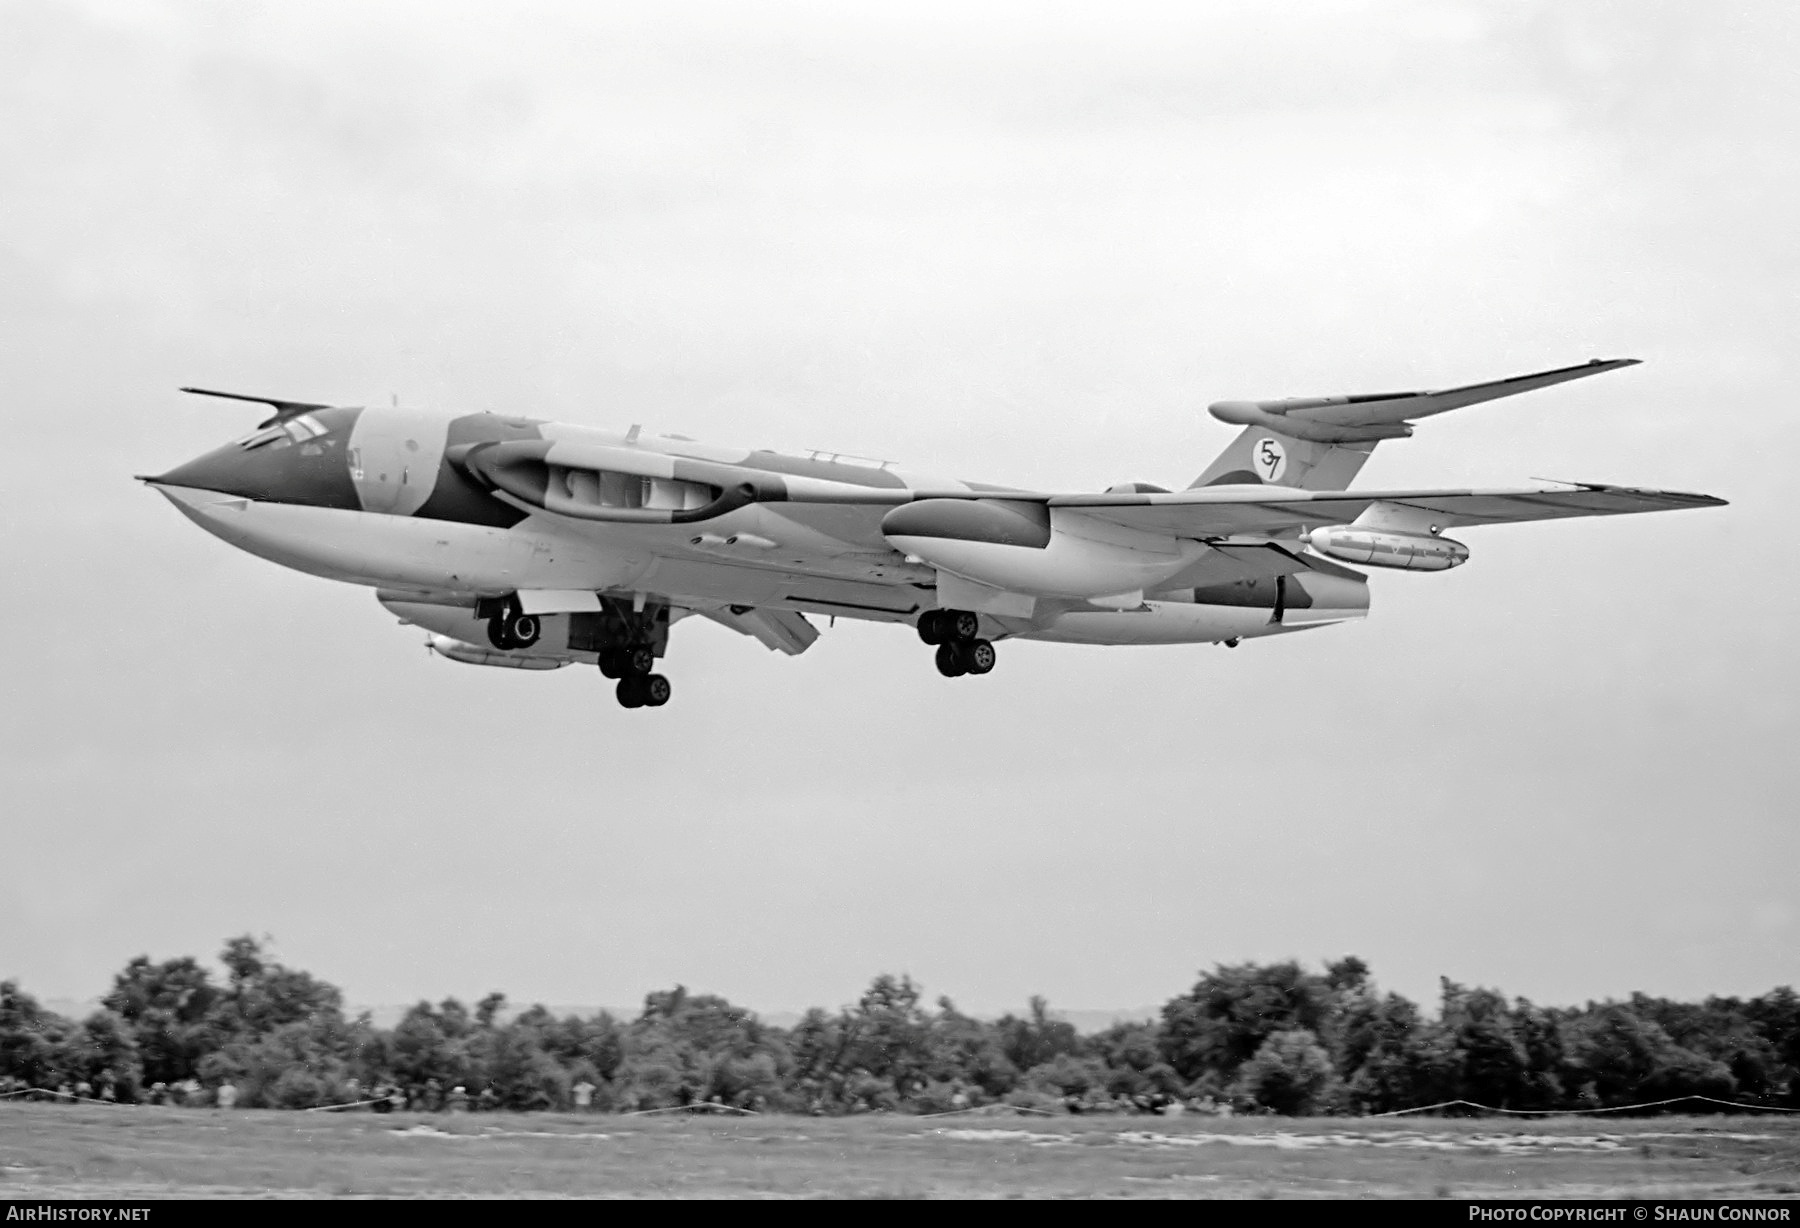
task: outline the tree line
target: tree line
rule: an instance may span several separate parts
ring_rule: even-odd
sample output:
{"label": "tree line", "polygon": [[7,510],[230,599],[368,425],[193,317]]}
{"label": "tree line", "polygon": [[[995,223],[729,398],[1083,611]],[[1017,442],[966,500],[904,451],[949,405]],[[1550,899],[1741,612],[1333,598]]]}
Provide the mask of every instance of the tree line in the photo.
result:
{"label": "tree line", "polygon": [[558,1016],[540,1005],[514,1012],[499,992],[468,1006],[454,998],[412,1006],[392,1029],[346,1013],[337,987],[274,961],[255,939],[234,938],[222,950],[223,981],[193,957],[130,960],[97,1010],[79,1022],[47,1010],[13,981],[0,982],[0,1093],[38,1087],[126,1102],[168,1098],[297,1109],[382,1097],[382,1105],[427,1110],[468,1105],[509,1109],[626,1111],[705,1103],[762,1111],[836,1114],[885,1110],[924,1113],[997,1103],[1069,1112],[1152,1111],[1174,1105],[1291,1115],[1376,1113],[1463,1099],[1510,1110],[1601,1108],[1698,1095],[1762,1106],[1800,1108],[1800,996],[1786,986],[1752,999],[1713,997],[1694,1004],[1647,996],[1555,1008],[1444,980],[1435,1017],[1401,995],[1378,990],[1364,961],[1350,956],[1313,971],[1295,961],[1214,966],[1149,1022],[1124,1022],[1084,1037],[1035,997],[1025,1012],[991,1020],[968,1015],[942,996],[930,1007],[910,977],[878,975],[852,1007],[810,1010],[791,1028],[773,1026],[723,998],[677,988],[649,994],[636,1018]]}

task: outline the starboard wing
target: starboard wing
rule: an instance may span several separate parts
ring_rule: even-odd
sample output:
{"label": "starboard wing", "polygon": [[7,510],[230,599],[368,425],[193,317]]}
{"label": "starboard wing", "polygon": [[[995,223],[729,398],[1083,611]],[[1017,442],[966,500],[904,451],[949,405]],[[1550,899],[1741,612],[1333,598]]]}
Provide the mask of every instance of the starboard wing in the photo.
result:
{"label": "starboard wing", "polygon": [[1304,527],[1351,523],[1373,504],[1383,503],[1430,513],[1434,522],[1446,528],[1591,516],[1616,515],[1726,505],[1724,500],[1707,495],[1592,484],[1509,490],[1304,491],[1263,487],[1215,487],[1165,494],[1051,496],[1050,507],[1066,507],[1122,526],[1195,538],[1227,537],[1235,534],[1281,532]]}

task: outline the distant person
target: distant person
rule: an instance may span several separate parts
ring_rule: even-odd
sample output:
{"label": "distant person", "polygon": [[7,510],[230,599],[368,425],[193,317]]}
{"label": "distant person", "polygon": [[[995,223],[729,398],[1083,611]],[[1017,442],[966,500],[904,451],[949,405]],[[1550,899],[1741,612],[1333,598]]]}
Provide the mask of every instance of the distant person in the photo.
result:
{"label": "distant person", "polygon": [[74,1089],[67,1079],[63,1079],[58,1085],[55,1092],[57,1102],[74,1103]]}
{"label": "distant person", "polygon": [[449,1094],[447,1108],[452,1113],[461,1113],[469,1111],[469,1097],[464,1086],[460,1084],[453,1086]]}
{"label": "distant person", "polygon": [[590,1111],[596,1086],[584,1078],[571,1088],[575,1111],[585,1113]]}
{"label": "distant person", "polygon": [[238,1097],[238,1090],[232,1082],[227,1081],[220,1084],[215,1093],[215,1103],[220,1110],[233,1110]]}
{"label": "distant person", "polygon": [[84,1079],[77,1082],[74,1088],[74,1093],[76,1097],[85,1100],[93,1098],[93,1087]]}
{"label": "distant person", "polygon": [[483,1088],[476,1100],[476,1107],[479,1111],[490,1112],[497,1110],[499,1106],[499,1098],[491,1085]]}

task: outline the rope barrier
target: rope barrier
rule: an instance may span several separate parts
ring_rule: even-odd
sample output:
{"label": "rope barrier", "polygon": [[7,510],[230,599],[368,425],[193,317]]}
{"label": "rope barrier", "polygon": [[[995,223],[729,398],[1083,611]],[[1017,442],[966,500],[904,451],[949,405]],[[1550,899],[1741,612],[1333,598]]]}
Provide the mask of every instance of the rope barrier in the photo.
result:
{"label": "rope barrier", "polygon": [[[1642,1103],[1583,1109],[1512,1109],[1486,1105],[1464,1099],[1457,1099],[1426,1105],[1368,1114],[1368,1118],[1383,1118],[1425,1113],[1452,1107],[1465,1107],[1489,1113],[1531,1117],[1593,1115],[1626,1112],[1688,1102],[1704,1102],[1738,1110],[1796,1114],[1800,1109],[1730,1101],[1704,1095],[1695,1094]],[[120,1107],[140,1107],[134,1103],[88,1097],[43,1088],[29,1087],[0,1093],[0,1100],[35,1094],[59,1101],[92,1103]],[[995,1115],[1007,1112],[1055,1116],[1054,1111],[1027,1106],[992,1104],[920,1115],[921,1120],[977,1113]],[[641,1116],[680,1112],[720,1112],[751,1116],[762,1115],[756,1111],[731,1105],[699,1103],[633,1111],[623,1116]],[[377,1097],[350,1103],[311,1106],[302,1112],[330,1112],[350,1110],[390,1101],[390,1097]]]}
{"label": "rope barrier", "polygon": [[920,1120],[926,1120],[968,1114],[981,1114],[991,1116],[998,1116],[1008,1112],[1019,1114],[1034,1114],[1048,1116],[1055,1116],[1054,1111],[1028,1106],[997,1104],[989,1104],[920,1115]]}
{"label": "rope barrier", "polygon": [[33,1087],[0,1093],[0,1099],[37,1093],[58,1101],[82,1102],[109,1105],[117,1107],[136,1107],[136,1105],[115,1100],[110,1100],[81,1096],[71,1092],[65,1092]]}
{"label": "rope barrier", "polygon": [[1800,1113],[1800,1109],[1728,1101],[1708,1096],[1696,1094],[1643,1103],[1596,1108],[1524,1110],[1483,1105],[1476,1102],[1461,1099],[1367,1115],[1373,1118],[1391,1117],[1432,1111],[1448,1107],[1463,1106],[1491,1113],[1526,1116],[1591,1115],[1622,1112],[1693,1101],[1705,1102],[1743,1110],[1788,1113]]}

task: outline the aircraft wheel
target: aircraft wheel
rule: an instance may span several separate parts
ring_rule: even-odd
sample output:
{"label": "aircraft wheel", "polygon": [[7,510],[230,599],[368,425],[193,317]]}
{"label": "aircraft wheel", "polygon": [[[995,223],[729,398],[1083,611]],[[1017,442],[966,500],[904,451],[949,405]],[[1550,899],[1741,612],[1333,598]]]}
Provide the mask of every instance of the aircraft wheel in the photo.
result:
{"label": "aircraft wheel", "polygon": [[667,703],[671,695],[671,685],[664,676],[652,673],[639,679],[639,689],[644,705],[652,707],[660,707]]}
{"label": "aircraft wheel", "polygon": [[507,634],[506,620],[499,617],[488,619],[487,626],[487,635],[490,642],[496,649],[509,650],[514,646]]}
{"label": "aircraft wheel", "polygon": [[938,610],[929,610],[920,615],[917,624],[918,635],[925,644],[935,646],[947,642],[943,624],[943,612]]}
{"label": "aircraft wheel", "polygon": [[984,675],[992,671],[997,661],[997,653],[991,642],[981,639],[975,639],[958,646],[960,648],[959,657],[967,672],[972,675]]}
{"label": "aircraft wheel", "polygon": [[628,675],[643,676],[649,675],[655,668],[655,657],[654,650],[645,644],[626,651],[624,655],[624,673]]}
{"label": "aircraft wheel", "polygon": [[970,611],[946,611],[949,634],[948,638],[961,641],[973,641],[979,635],[980,629],[979,615]]}
{"label": "aircraft wheel", "polygon": [[503,621],[503,632],[510,641],[509,648],[528,648],[537,642],[541,633],[541,623],[537,616],[525,614],[516,614]]}
{"label": "aircraft wheel", "polygon": [[598,666],[604,678],[617,679],[624,677],[624,672],[620,658],[621,654],[617,650],[607,649],[600,652],[598,658]]}
{"label": "aircraft wheel", "polygon": [[944,677],[958,677],[968,672],[957,645],[946,642],[938,647],[935,659],[937,668]]}
{"label": "aircraft wheel", "polygon": [[632,709],[643,706],[646,701],[643,690],[641,677],[628,676],[619,680],[615,692],[617,700],[622,707]]}

